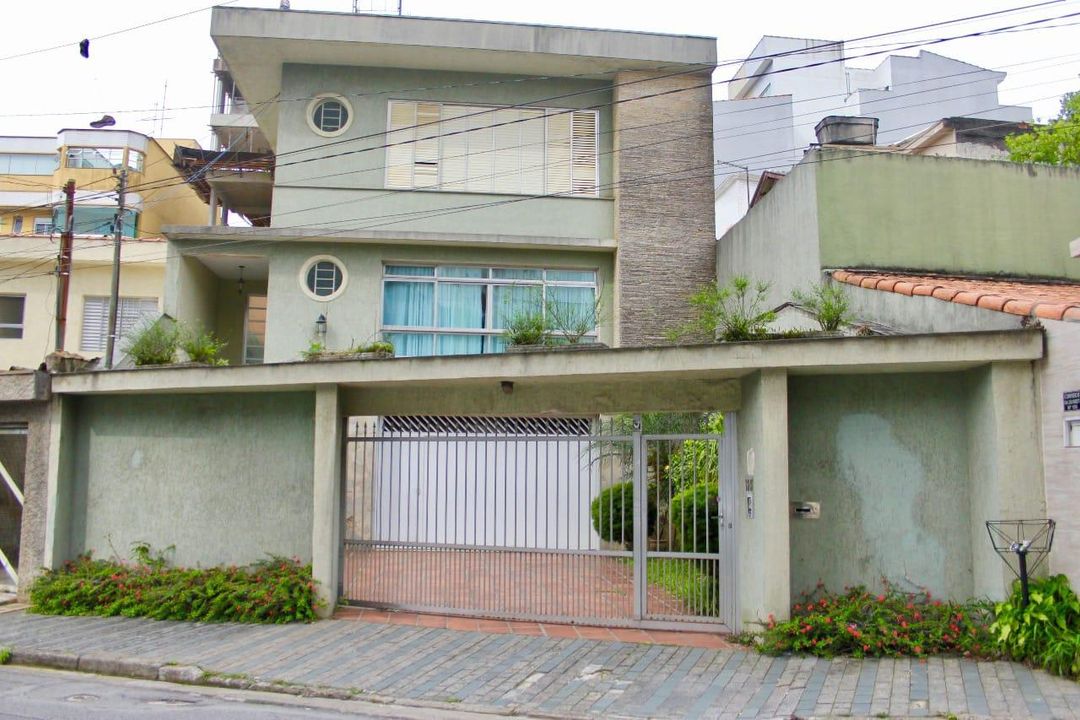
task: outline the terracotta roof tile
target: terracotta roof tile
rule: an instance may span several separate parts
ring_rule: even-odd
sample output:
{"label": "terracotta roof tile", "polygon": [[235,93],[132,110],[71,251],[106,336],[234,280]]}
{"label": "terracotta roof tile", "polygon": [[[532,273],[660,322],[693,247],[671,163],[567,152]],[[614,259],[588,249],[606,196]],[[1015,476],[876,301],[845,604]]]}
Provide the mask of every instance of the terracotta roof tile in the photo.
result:
{"label": "terracotta roof tile", "polygon": [[1040,282],[1028,280],[1000,278],[971,278],[842,269],[831,272],[835,280],[863,288],[892,292],[909,296],[929,296],[942,301],[948,301],[1023,316],[1033,315],[1047,319],[1080,322],[1080,282]]}

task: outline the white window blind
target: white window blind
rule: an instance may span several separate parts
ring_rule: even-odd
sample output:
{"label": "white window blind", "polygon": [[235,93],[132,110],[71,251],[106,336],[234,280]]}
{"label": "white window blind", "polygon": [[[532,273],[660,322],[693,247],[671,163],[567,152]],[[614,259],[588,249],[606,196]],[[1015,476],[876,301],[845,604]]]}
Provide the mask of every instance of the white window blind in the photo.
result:
{"label": "white window blind", "polygon": [[579,196],[598,196],[598,121],[596,111],[529,108],[500,108],[411,101],[390,101],[386,185],[390,188],[521,194],[561,194]]}
{"label": "white window blind", "polygon": [[[80,346],[83,351],[101,352],[105,351],[107,344],[109,309],[109,298],[105,296],[87,296],[84,300],[82,332]],[[145,316],[158,314],[158,298],[121,297],[118,304],[117,323],[119,336],[123,337]]]}

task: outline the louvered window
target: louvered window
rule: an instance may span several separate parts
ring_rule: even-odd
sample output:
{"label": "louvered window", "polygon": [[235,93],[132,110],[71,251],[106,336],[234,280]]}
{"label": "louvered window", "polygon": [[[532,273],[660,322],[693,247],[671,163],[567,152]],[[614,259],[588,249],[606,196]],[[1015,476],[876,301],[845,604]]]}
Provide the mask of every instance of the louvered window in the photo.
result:
{"label": "louvered window", "polygon": [[535,195],[549,194],[594,197],[598,195],[598,119],[596,111],[529,108],[500,108],[411,101],[390,101],[386,180],[387,188],[418,189]]}
{"label": "louvered window", "polygon": [[[82,332],[80,346],[83,351],[102,352],[106,349],[108,332],[109,298],[105,296],[86,296],[84,300]],[[118,333],[121,338],[127,335],[142,318],[158,314],[158,298],[120,297],[117,316]]]}

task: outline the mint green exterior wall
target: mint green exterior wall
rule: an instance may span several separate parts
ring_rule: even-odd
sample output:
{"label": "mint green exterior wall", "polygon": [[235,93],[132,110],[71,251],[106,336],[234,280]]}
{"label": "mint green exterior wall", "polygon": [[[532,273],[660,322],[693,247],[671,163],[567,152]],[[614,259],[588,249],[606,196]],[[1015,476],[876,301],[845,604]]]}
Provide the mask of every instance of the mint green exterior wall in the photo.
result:
{"label": "mint green exterior wall", "polygon": [[58,507],[71,510],[66,526],[57,535],[57,560],[91,550],[95,556],[128,555],[132,542],[149,542],[156,550],[175,545],[174,561],[181,565],[246,564],[266,557],[267,553],[311,558],[314,425],[314,393],[269,393],[153,396],[100,396],[64,399],[64,405],[73,404],[72,416],[65,415],[65,425],[75,435],[65,450],[61,470],[62,501]]}
{"label": "mint green exterior wall", "polygon": [[[444,263],[541,267],[557,267],[598,270],[598,281],[605,298],[600,335],[601,341],[611,343],[610,297],[612,282],[612,256],[607,253],[590,253],[493,249],[469,249],[411,245],[397,246],[335,243],[289,243],[275,246],[270,256],[269,299],[266,354],[266,362],[282,362],[300,359],[299,353],[314,339],[316,318],[321,314],[327,317],[326,345],[332,350],[343,350],[356,343],[365,343],[378,339],[382,308],[382,280],[384,263]],[[315,255],[332,255],[341,261],[348,275],[346,288],[340,296],[329,302],[316,301],[302,291],[299,275],[306,261]]]}
{"label": "mint green exterior wall", "polygon": [[[906,589],[922,585],[939,595],[965,599],[973,594],[973,552],[993,554],[988,542],[977,546],[971,529],[973,504],[969,491],[968,435],[969,381],[966,373],[793,377],[789,378],[790,500],[821,502],[820,520],[791,520],[791,586],[793,599],[814,589],[819,580],[834,591],[849,585],[877,583],[882,576]],[[979,480],[990,483],[993,476],[989,472]]]}
{"label": "mint green exterior wall", "polygon": [[825,150],[808,156],[809,161],[820,159],[817,170],[817,205],[822,267],[870,267],[1080,279],[1080,265],[1070,258],[1068,248],[1080,229],[1080,168],[1070,168],[946,158]]}
{"label": "mint green exterior wall", "polygon": [[[448,232],[600,238],[613,237],[613,204],[610,189],[600,198],[551,198],[527,201],[524,196],[432,191],[385,191],[388,100],[424,100],[498,106],[525,104],[558,108],[600,108],[600,184],[612,182],[611,88],[608,82],[567,78],[540,80],[503,75],[381,68],[285,64],[282,70],[282,97],[305,99],[324,92],[345,95],[354,110],[352,124],[344,134],[330,139],[313,133],[307,122],[309,101],[281,102],[278,124],[277,150],[280,156],[275,174],[272,227],[378,228]],[[429,220],[402,214],[495,203],[517,198],[522,200],[481,210],[443,214]],[[556,98],[537,103],[540,98]]]}

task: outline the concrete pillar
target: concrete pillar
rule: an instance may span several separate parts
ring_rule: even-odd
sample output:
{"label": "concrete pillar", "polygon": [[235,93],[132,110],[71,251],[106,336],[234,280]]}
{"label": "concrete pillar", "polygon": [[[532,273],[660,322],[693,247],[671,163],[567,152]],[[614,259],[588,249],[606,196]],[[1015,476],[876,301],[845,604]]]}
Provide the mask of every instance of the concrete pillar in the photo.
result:
{"label": "concrete pillar", "polygon": [[[785,370],[764,370],[743,380],[741,409],[738,415],[738,449],[741,484],[744,490],[738,515],[737,619],[743,626],[764,620],[771,614],[780,620],[788,617],[791,603],[790,576],[788,438],[787,375]],[[745,482],[752,479],[754,515],[748,518],[745,494]]]}
{"label": "concrete pillar", "polygon": [[968,423],[974,596],[1000,599],[1007,595],[1014,577],[992,549],[985,524],[986,520],[1046,518],[1045,493],[1034,375],[1032,363],[1019,362],[997,362],[974,372]]}
{"label": "concrete pillar", "polygon": [[215,189],[211,188],[208,204],[208,220],[207,224],[214,227],[217,223],[217,217],[218,203],[216,191]]}
{"label": "concrete pillar", "polygon": [[57,395],[50,400],[47,470],[44,495],[45,507],[43,541],[40,555],[42,566],[46,568],[57,568],[70,558],[72,499],[74,438],[75,432],[75,399]]}
{"label": "concrete pillar", "polygon": [[317,585],[320,599],[326,604],[319,614],[326,617],[332,614],[338,598],[341,533],[341,465],[343,417],[337,384],[325,384],[316,387],[312,541],[312,557],[313,575]]}

